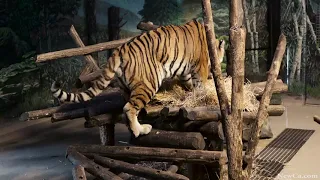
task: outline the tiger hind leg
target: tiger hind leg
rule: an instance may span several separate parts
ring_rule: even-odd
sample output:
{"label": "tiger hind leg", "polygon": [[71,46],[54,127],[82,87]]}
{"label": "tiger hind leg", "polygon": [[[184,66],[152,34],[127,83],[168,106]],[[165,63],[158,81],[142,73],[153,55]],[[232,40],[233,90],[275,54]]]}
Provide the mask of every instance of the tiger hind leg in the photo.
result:
{"label": "tiger hind leg", "polygon": [[[150,102],[152,97],[154,96],[155,92],[151,92],[144,89],[147,87],[143,86],[138,86],[138,87],[131,91],[129,102],[124,106],[123,110],[127,117],[130,129],[135,137],[139,137],[137,136],[142,135],[148,134],[152,129],[152,126],[149,124],[140,124],[138,120],[138,115],[141,109],[145,107],[145,105],[149,103]],[[149,94],[146,93],[150,92]]]}

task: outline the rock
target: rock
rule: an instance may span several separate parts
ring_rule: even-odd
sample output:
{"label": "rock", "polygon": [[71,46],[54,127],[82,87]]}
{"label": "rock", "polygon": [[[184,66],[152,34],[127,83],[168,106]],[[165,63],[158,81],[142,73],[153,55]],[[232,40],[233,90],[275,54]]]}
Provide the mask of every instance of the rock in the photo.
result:
{"label": "rock", "polygon": [[[259,138],[262,139],[266,139],[271,138],[273,137],[273,133],[270,126],[269,120],[267,120],[263,125],[261,129]],[[252,129],[250,125],[248,125],[244,124],[243,129],[243,141],[248,141],[251,136],[251,129]]]}

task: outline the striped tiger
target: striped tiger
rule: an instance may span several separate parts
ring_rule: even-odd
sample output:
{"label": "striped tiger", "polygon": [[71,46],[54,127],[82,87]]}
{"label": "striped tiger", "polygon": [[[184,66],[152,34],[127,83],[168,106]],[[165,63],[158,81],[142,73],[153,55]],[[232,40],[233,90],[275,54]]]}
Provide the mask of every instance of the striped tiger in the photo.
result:
{"label": "striped tiger", "polygon": [[[130,92],[128,101],[122,109],[129,121],[129,128],[135,137],[149,133],[153,127],[148,124],[140,124],[137,117],[138,113],[151,101],[159,89],[164,79],[177,77],[187,87],[191,90],[195,87],[199,86],[208,79],[210,61],[208,53],[205,29],[203,24],[196,20],[194,20],[180,26],[174,25],[162,26],[135,37],[114,50],[111,56],[106,63],[102,76],[93,82],[91,87],[84,92],[76,93],[68,93],[60,89],[58,84],[53,82],[51,89],[53,96],[63,102],[80,102],[89,100],[103,91],[115,76],[118,78],[120,88],[124,88],[124,91]],[[224,46],[225,42],[217,40],[215,44],[221,62],[224,56]]]}

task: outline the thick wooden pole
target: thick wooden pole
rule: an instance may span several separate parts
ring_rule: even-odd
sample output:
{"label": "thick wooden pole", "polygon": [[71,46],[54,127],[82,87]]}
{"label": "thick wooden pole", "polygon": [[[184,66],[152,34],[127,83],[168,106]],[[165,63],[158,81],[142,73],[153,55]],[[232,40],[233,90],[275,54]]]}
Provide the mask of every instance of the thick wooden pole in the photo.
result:
{"label": "thick wooden pole", "polygon": [[246,160],[248,165],[247,166],[244,173],[248,177],[252,176],[251,175],[252,170],[253,166],[253,160],[255,153],[259,140],[259,133],[263,124],[268,117],[267,109],[269,105],[272,94],[272,88],[277,78],[279,73],[280,67],[286,47],[286,39],[285,35],[281,34],[279,38],[278,44],[273,61],[271,68],[270,68],[268,77],[264,92],[261,99],[257,116],[255,121],[252,127],[251,135],[251,139],[248,142],[248,147],[245,154],[246,154]]}
{"label": "thick wooden pole", "polygon": [[104,51],[106,50],[115,48],[127,42],[133,38],[134,37],[129,37],[131,38],[122,39],[108,42],[100,43],[94,45],[90,45],[85,47],[74,48],[63,50],[53,52],[45,53],[38,55],[37,56],[36,64],[37,63],[39,63],[51,60],[76,56],[85,55],[95,52]]}
{"label": "thick wooden pole", "polygon": [[227,151],[228,157],[229,163],[228,161],[229,179],[239,180],[243,179],[242,174],[242,151],[243,143],[242,145],[243,116],[243,98],[244,76],[244,70],[245,50],[246,32],[244,28],[238,27],[237,26],[230,29],[230,58],[232,62],[232,89],[231,116],[227,120],[227,132],[229,140]]}

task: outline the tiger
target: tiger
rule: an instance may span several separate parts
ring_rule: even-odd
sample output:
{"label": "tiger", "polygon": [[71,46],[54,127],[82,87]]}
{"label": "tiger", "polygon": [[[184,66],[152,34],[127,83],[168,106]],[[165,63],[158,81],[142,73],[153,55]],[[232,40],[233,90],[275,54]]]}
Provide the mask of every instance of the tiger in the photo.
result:
{"label": "tiger", "polygon": [[[89,100],[101,93],[110,83],[114,78],[118,78],[120,88],[129,93],[128,100],[123,108],[123,112],[128,121],[128,128],[135,137],[148,134],[152,129],[151,124],[140,124],[138,120],[138,113],[152,100],[162,84],[163,80],[178,77],[179,81],[191,91],[196,87],[200,86],[208,80],[210,63],[205,29],[203,23],[194,19],[182,25],[172,25],[160,26],[156,29],[145,32],[135,37],[113,50],[112,54],[108,59],[104,66],[102,74],[99,78],[92,82],[91,86],[86,91],[74,93],[66,92],[60,88],[59,83],[53,82],[51,88],[52,95],[61,102],[72,102],[77,103]],[[215,45],[220,62],[222,62],[224,55],[224,40],[216,40]]]}

